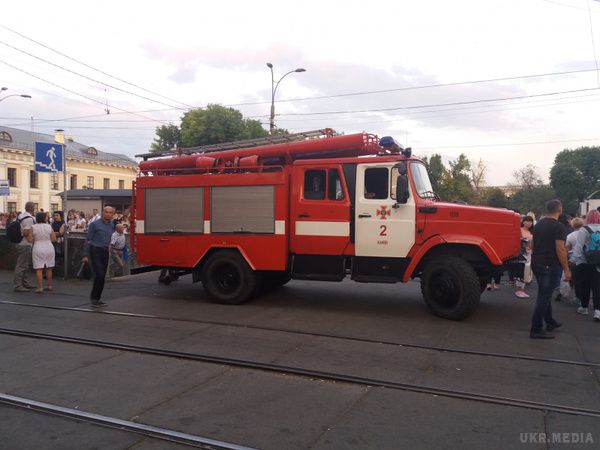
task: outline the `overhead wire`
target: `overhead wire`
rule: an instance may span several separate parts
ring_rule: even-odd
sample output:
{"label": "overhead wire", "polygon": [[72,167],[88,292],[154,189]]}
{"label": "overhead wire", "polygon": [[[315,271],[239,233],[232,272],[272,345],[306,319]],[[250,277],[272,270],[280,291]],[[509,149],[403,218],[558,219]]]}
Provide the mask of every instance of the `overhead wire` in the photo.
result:
{"label": "overhead wire", "polygon": [[0,40],[0,44],[50,65],[57,68],[85,79],[102,85],[121,92],[141,98],[145,100],[181,110],[185,110],[188,108],[179,107],[156,100],[116,86],[104,82],[93,78],[57,64],[38,56],[16,47],[10,44]]}
{"label": "overhead wire", "polygon": [[[419,109],[434,107],[468,105],[481,103],[505,101],[518,99],[533,98],[548,96],[552,96],[569,93],[587,92],[600,90],[600,87],[588,88],[549,92],[545,93],[503,97],[452,102],[435,104],[403,106],[384,108],[379,108],[355,110],[320,111],[316,112],[298,113],[281,113],[277,116],[306,116],[332,114],[352,114],[370,112],[387,112],[404,110]],[[268,115],[256,115],[251,117],[268,117]]]}
{"label": "overhead wire", "polygon": [[[346,97],[367,95],[396,92],[435,88],[450,87],[473,84],[478,84],[507,81],[511,81],[554,76],[570,75],[591,72],[593,72],[597,69],[578,69],[567,71],[551,72],[539,74],[522,75],[474,80],[455,82],[427,84],[429,85],[409,86],[405,87],[366,91],[362,91],[329,95],[294,98],[277,100],[277,103],[295,102]],[[270,104],[270,101],[263,101],[259,102],[251,102],[228,104],[223,106],[248,106],[266,104]]]}
{"label": "overhead wire", "polygon": [[27,36],[0,23],[0,28],[4,29],[23,38],[57,54],[65,58],[104,75],[136,88],[167,100],[181,104],[189,108],[193,108],[193,106],[172,98],[163,95],[113,75],[68,55],[47,45],[42,43]]}
{"label": "overhead wire", "polygon": [[[80,93],[45,79],[23,69],[17,67],[0,59],[0,64],[3,64],[13,69],[37,79],[58,88],[91,101],[100,104],[104,106],[105,102],[96,99]],[[158,120],[130,111],[111,105],[111,107],[123,112],[141,117],[147,119],[151,121],[158,121]]]}

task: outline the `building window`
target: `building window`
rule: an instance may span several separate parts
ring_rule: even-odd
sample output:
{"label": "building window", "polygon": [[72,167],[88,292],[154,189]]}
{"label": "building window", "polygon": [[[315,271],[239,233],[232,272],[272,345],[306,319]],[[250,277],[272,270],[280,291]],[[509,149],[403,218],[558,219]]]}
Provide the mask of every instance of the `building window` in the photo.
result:
{"label": "building window", "polygon": [[123,180],[119,180],[119,189],[125,189],[125,181]]}
{"label": "building window", "polygon": [[58,184],[59,184],[58,177],[58,173],[51,173],[50,176],[50,189],[53,190],[57,190],[59,189]]}
{"label": "building window", "polygon": [[72,190],[76,190],[77,188],[77,175],[71,175],[70,178],[70,189]]}
{"label": "building window", "polygon": [[103,181],[103,189],[110,189],[110,179],[108,178],[104,178]]}
{"label": "building window", "polygon": [[90,189],[94,189],[94,177],[92,176],[88,176],[87,179],[87,188]]}
{"label": "building window", "polygon": [[7,172],[10,187],[17,187],[17,170],[18,169],[9,167],[7,170],[8,174]]}
{"label": "building window", "polygon": [[16,202],[7,202],[7,212],[15,212],[17,211],[16,206]]}
{"label": "building window", "polygon": [[32,170],[30,170],[30,188],[38,188],[38,174],[36,171]]}
{"label": "building window", "polygon": [[59,210],[59,204],[55,203],[52,203],[51,206],[51,212],[53,213]]}

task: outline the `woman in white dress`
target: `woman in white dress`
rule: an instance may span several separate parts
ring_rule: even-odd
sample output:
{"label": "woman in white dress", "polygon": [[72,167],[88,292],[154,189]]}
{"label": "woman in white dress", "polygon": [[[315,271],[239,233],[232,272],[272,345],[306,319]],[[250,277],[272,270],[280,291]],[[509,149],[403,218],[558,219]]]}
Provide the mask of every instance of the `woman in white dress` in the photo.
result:
{"label": "woman in white dress", "polygon": [[32,232],[28,239],[33,243],[32,251],[33,269],[35,270],[38,287],[35,292],[38,293],[43,293],[43,270],[46,270],[47,290],[52,292],[52,270],[55,264],[55,250],[52,244],[56,240],[56,236],[52,229],[51,225],[47,223],[47,213],[39,211],[36,215],[36,222],[32,228]]}

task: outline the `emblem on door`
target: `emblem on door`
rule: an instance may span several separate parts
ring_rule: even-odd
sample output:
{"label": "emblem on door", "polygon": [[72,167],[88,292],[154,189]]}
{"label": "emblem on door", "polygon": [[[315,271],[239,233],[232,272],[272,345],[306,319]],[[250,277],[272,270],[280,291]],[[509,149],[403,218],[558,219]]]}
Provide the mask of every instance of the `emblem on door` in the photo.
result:
{"label": "emblem on door", "polygon": [[376,210],[376,213],[378,217],[382,220],[387,220],[387,217],[391,215],[391,209],[389,209],[386,205],[382,205],[379,209]]}

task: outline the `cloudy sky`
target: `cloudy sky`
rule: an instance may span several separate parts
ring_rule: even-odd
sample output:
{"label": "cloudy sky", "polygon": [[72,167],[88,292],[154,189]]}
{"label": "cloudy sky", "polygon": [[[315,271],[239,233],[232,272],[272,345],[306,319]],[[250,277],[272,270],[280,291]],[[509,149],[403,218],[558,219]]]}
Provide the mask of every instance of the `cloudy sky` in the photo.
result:
{"label": "cloudy sky", "polygon": [[276,78],[298,67],[307,69],[284,78],[277,91],[276,124],[293,132],[330,127],[346,133],[366,131],[395,137],[422,156],[440,153],[447,162],[464,152],[474,163],[482,158],[488,169],[487,184],[500,186],[511,181],[512,172],[531,162],[546,178],[556,153],[565,148],[600,144],[600,82],[596,58],[600,51],[600,0],[474,0],[393,2],[385,1],[219,1],[71,2],[59,1],[4,2],[0,19],[0,85],[10,88],[3,95],[26,93],[33,99],[10,98],[0,103],[0,124],[49,133],[61,127],[77,141],[105,151],[132,155],[148,151],[156,125],[176,123],[187,109],[214,103],[231,105],[268,126],[271,86],[267,61],[273,63]]}

